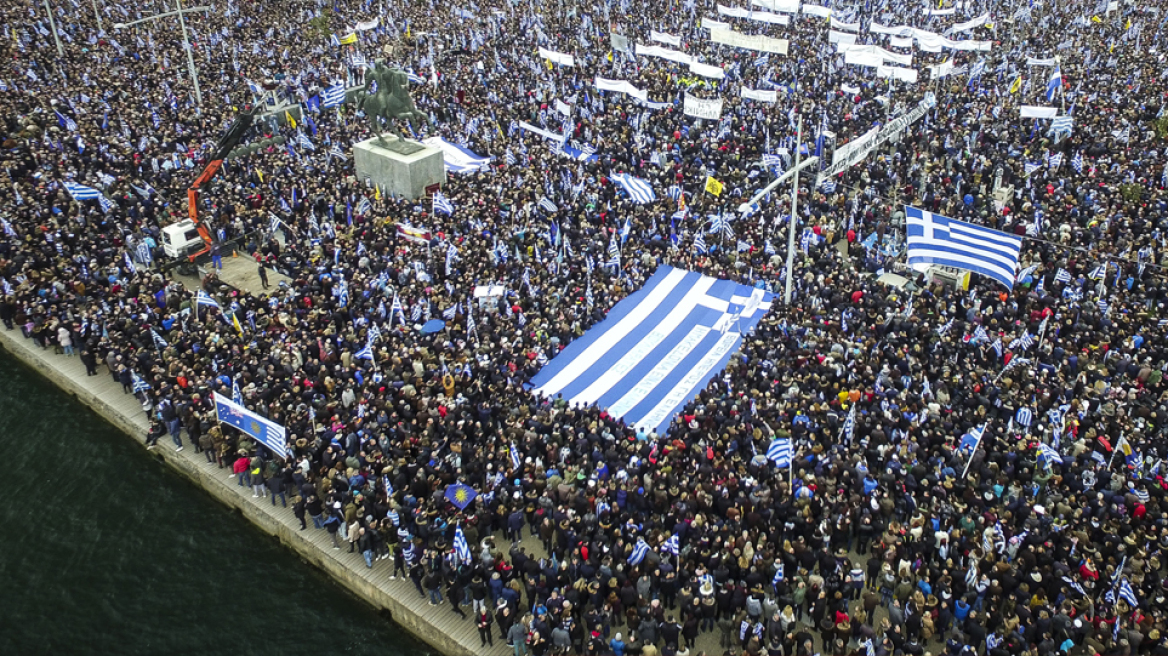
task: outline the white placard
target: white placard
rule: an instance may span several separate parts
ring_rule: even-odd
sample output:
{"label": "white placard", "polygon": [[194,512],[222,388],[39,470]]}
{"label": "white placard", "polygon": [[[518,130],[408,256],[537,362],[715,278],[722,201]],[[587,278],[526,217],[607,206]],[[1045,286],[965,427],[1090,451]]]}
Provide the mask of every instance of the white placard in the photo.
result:
{"label": "white placard", "polygon": [[603,91],[611,91],[624,93],[643,101],[647,101],[647,91],[639,89],[627,81],[615,80],[610,80],[598,77],[594,79],[597,88]]}
{"label": "white placard", "polygon": [[711,30],[711,38],[713,42],[756,51],[786,55],[788,50],[788,41],[783,39],[776,39],[759,35],[746,35],[730,30]]}
{"label": "white placard", "polygon": [[830,19],[830,27],[833,29],[859,33],[861,25],[859,22],[853,23],[845,23],[832,16]]}
{"label": "white placard", "polygon": [[689,68],[691,72],[704,77],[721,80],[725,78],[725,72],[721,67],[700,63],[695,61],[690,63]]}
{"label": "white placard", "polygon": [[916,83],[918,78],[918,73],[915,69],[891,66],[879,66],[877,69],[877,76],[881,78],[890,78],[912,83]]}
{"label": "white placard", "polygon": [[715,120],[719,120],[721,116],[723,101],[721,98],[715,99],[702,99],[692,95],[687,92],[684,97],[683,111],[685,115],[704,119]]}
{"label": "white placard", "polygon": [[858,35],[849,33],[832,30],[829,30],[829,43],[841,43],[850,45],[855,43],[857,36]]}
{"label": "white placard", "polygon": [[676,47],[680,47],[681,43],[681,36],[674,36],[667,33],[655,31],[651,31],[650,35],[650,39]]}
{"label": "white placard", "polygon": [[557,52],[545,49],[546,48],[539,48],[538,51],[540,57],[549,60],[553,63],[569,67],[574,66],[574,59],[572,55]]}
{"label": "white placard", "polygon": [[741,93],[741,97],[748,99],[771,103],[777,102],[777,90],[772,90],[765,91],[763,90],[755,90],[744,87],[740,87]]}
{"label": "white placard", "polygon": [[801,4],[800,0],[752,0],[752,5],[762,7],[775,12],[788,13],[799,13]]}
{"label": "white placard", "polygon": [[639,56],[654,56],[681,63],[688,65],[692,61],[692,57],[684,52],[672,50],[658,46],[646,46],[638,43],[635,47],[635,53]]}
{"label": "white placard", "polygon": [[1021,118],[1039,118],[1043,119],[1054,118],[1059,113],[1059,107],[1027,106],[1023,105],[1020,109],[1021,113]]}

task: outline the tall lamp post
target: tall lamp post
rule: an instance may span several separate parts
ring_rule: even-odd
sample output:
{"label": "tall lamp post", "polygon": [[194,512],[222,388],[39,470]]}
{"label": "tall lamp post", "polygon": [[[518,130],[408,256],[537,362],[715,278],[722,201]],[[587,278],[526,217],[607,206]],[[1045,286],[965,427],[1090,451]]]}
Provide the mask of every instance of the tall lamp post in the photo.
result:
{"label": "tall lamp post", "polygon": [[184,15],[188,13],[207,12],[212,9],[208,6],[201,6],[190,8],[183,8],[180,0],[175,0],[176,10],[159,14],[127,23],[116,23],[113,28],[121,29],[143,23],[178,15],[183,38],[183,43],[187,57],[189,72],[193,83],[196,100],[196,112],[201,115],[201,94],[196,69],[185,23]]}
{"label": "tall lamp post", "polygon": [[798,174],[803,169],[818,164],[820,158],[813,156],[801,160],[802,134],[802,117],[799,118],[798,126],[795,164],[793,168],[777,178],[766,187],[755,194],[751,199],[739,206],[739,211],[747,212],[756,210],[759,202],[768,194],[789,178],[792,178],[793,189],[792,193],[791,214],[788,233],[788,250],[786,264],[786,283],[784,297],[784,304],[790,306],[792,293],[796,216],[797,212]]}

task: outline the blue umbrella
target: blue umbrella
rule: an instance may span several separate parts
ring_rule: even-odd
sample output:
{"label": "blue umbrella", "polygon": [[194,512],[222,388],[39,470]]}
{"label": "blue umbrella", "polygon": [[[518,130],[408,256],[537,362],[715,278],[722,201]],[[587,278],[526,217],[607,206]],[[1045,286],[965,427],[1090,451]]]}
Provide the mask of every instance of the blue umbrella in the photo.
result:
{"label": "blue umbrella", "polygon": [[438,319],[432,319],[423,325],[421,332],[424,334],[428,334],[437,332],[441,330],[446,326],[445,321]]}

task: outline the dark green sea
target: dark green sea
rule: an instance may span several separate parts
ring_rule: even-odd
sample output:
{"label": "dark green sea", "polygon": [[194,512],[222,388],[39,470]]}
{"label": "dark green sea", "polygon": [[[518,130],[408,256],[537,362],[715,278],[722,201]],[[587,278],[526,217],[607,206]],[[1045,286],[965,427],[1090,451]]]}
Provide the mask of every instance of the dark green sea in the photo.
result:
{"label": "dark green sea", "polygon": [[150,457],[124,434],[4,352],[0,355],[0,654],[145,654],[341,654],[416,655],[431,651],[391,622],[193,485]]}

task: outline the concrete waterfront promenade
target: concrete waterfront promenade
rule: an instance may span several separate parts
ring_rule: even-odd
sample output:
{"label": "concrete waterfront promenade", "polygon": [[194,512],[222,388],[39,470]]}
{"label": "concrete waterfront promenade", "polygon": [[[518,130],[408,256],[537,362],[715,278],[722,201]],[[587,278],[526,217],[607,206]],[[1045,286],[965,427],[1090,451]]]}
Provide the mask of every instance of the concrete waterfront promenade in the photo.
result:
{"label": "concrete waterfront promenade", "polygon": [[[188,447],[177,453],[166,439],[151,454],[228,506],[236,509],[262,531],[277,538],[307,561],[321,569],[354,594],[380,610],[386,610],[398,624],[440,653],[455,656],[478,654],[500,655],[513,653],[496,632],[494,647],[481,647],[475,624],[452,613],[448,602],[432,607],[418,595],[409,579],[388,580],[393,566],[389,561],[381,561],[368,570],[360,553],[349,553],[347,547],[334,551],[327,531],[310,528],[302,532],[290,507],[272,506],[269,498],[253,498],[250,489],[238,486],[228,470],[211,463],[184,438]],[[79,358],[53,354],[52,350],[43,350],[21,335],[19,329],[8,331],[0,327],[0,343],[7,352],[23,362],[129,435],[145,450],[144,438],[149,424],[136,399],[122,390],[99,365],[100,376],[87,377]],[[469,616],[470,607],[463,609]]]}

